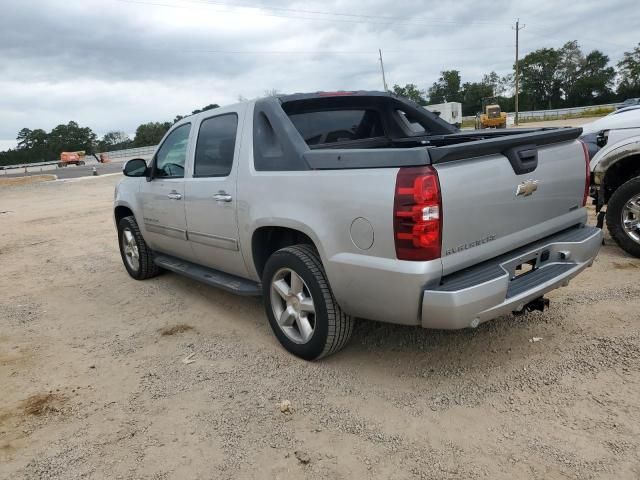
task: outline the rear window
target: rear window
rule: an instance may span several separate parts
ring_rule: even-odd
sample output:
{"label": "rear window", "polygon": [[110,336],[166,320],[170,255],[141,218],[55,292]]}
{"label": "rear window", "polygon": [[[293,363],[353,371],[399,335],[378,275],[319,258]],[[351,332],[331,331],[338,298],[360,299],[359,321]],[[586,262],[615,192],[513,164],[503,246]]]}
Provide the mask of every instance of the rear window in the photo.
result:
{"label": "rear window", "polygon": [[317,111],[291,114],[289,118],[309,146],[314,145],[327,144],[372,138],[385,136],[379,111],[364,109],[344,109],[339,110]]}
{"label": "rear window", "polygon": [[397,112],[405,126],[414,134],[421,134],[426,133],[426,129],[424,125],[417,119],[412,115],[408,114],[401,110],[397,110]]}

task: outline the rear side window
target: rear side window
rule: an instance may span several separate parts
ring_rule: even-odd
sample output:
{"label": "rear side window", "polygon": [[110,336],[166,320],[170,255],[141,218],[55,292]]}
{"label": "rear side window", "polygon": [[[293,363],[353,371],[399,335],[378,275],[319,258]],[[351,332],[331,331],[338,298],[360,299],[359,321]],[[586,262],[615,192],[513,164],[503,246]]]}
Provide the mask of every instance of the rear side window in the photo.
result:
{"label": "rear side window", "polygon": [[194,177],[221,177],[228,176],[232,169],[235,147],[238,120],[238,116],[234,113],[209,118],[202,121],[198,135],[196,146],[194,168]]}
{"label": "rear side window", "polygon": [[358,109],[342,109],[340,110],[332,110],[297,113],[288,115],[292,122],[309,146],[342,142],[380,137],[384,136],[384,131],[378,110]]}

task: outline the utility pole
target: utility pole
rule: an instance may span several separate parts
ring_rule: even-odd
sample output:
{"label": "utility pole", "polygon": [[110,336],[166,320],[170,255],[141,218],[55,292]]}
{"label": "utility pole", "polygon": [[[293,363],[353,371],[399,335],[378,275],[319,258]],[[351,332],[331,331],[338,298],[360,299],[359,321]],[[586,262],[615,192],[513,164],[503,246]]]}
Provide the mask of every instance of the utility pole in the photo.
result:
{"label": "utility pole", "polygon": [[387,92],[388,91],[388,87],[386,81],[384,67],[382,56],[381,49],[379,49],[379,60],[381,69],[383,85],[384,91]]}
{"label": "utility pole", "polygon": [[515,30],[516,34],[515,51],[516,49],[515,62],[515,125],[519,125],[519,67],[518,63],[519,59],[519,31],[525,28],[525,25],[520,26],[518,17],[516,23],[515,28],[511,28]]}

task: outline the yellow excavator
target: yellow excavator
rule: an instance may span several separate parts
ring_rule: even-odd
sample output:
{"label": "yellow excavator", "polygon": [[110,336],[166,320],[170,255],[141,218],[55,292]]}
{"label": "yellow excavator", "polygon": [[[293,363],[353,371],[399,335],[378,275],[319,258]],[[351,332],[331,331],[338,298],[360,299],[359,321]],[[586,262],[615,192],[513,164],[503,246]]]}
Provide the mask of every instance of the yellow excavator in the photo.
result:
{"label": "yellow excavator", "polygon": [[487,97],[482,99],[482,111],[476,114],[476,122],[475,129],[498,128],[506,128],[507,120],[507,113],[501,111],[501,108],[494,97]]}

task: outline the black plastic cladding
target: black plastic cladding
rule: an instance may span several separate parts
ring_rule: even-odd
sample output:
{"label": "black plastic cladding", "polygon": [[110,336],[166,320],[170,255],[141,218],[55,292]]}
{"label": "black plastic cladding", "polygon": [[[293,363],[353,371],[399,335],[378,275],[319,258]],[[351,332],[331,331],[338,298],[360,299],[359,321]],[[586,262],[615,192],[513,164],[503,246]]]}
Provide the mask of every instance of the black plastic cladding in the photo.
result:
{"label": "black plastic cladding", "polygon": [[283,110],[280,102],[275,96],[257,100],[255,104],[253,123],[254,163],[256,171],[293,171],[310,170],[310,166],[304,160],[303,155],[309,148]]}
{"label": "black plastic cladding", "polygon": [[[297,94],[266,98],[256,101],[254,115],[254,164],[257,171],[294,171],[319,169],[385,168],[434,164],[494,154],[510,155],[511,151],[519,152],[524,145],[530,149],[549,144],[570,141],[579,138],[582,128],[568,128],[484,131],[480,132],[461,132],[432,113],[412,102],[388,93],[359,91],[355,92],[319,93]],[[455,144],[429,147],[420,145],[412,148],[374,148],[375,141],[388,142],[390,139],[367,139],[359,149],[356,141],[347,146],[336,145],[321,145],[313,149],[308,146],[289,118],[288,114],[326,108],[345,108],[365,105],[381,110],[387,136],[397,142],[428,140],[436,137],[452,140]],[[409,135],[393,119],[393,112],[396,108],[423,120],[433,127],[429,135]]]}
{"label": "black plastic cladding", "polygon": [[496,130],[495,138],[485,138],[465,143],[438,147],[429,150],[431,159],[433,164],[499,153],[503,153],[511,148],[523,145],[530,145],[540,146],[574,140],[582,134],[582,128],[558,128],[556,129],[545,129],[529,131],[522,133],[518,131],[511,133],[501,134],[501,130]]}
{"label": "black plastic cladding", "polygon": [[403,131],[397,122],[391,120],[393,110],[398,109],[421,119],[431,127],[433,133],[443,135],[457,133],[458,129],[444,121],[434,114],[412,102],[385,92],[368,92],[362,91],[345,94],[329,95],[321,93],[298,94],[260,99],[256,101],[253,120],[254,130],[254,164],[257,171],[295,171],[315,169],[330,169],[391,167],[429,164],[429,158],[424,147],[418,150],[404,149],[395,149],[392,156],[388,150],[371,149],[370,144],[358,150],[355,144],[345,148],[328,145],[314,153],[307,145],[287,115],[310,110],[370,106],[383,112],[384,127],[388,136],[406,138],[408,133]]}

